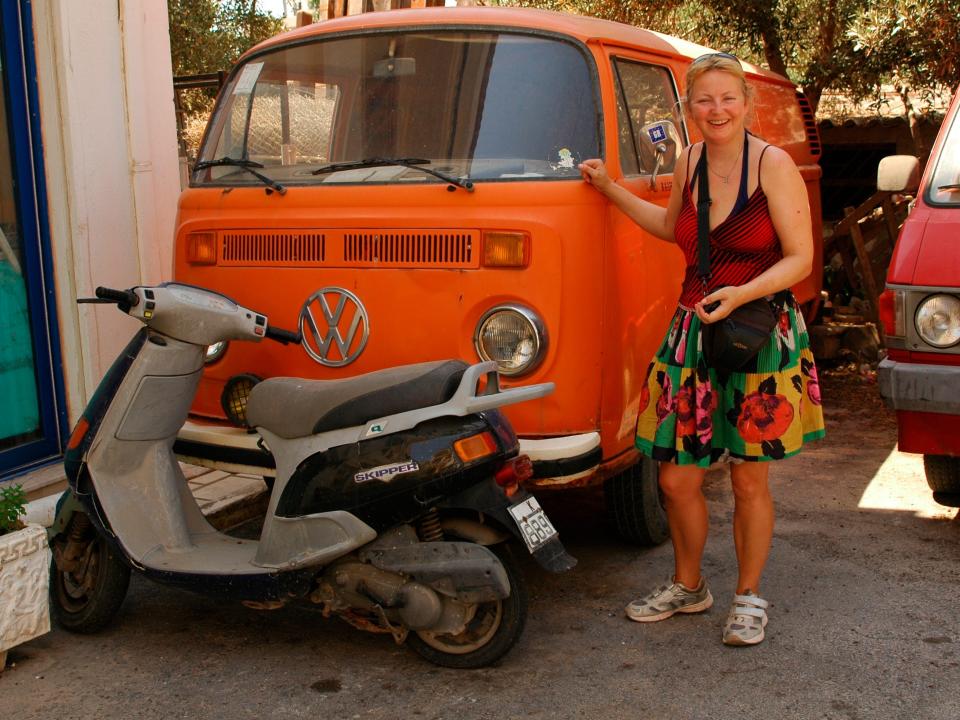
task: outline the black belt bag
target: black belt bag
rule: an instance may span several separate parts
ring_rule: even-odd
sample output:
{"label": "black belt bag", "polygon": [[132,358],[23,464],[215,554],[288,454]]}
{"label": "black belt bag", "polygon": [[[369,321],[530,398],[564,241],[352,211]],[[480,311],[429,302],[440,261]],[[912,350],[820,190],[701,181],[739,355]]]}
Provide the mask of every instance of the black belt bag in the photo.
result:
{"label": "black belt bag", "polygon": [[[765,298],[759,298],[735,308],[726,318],[714,323],[701,323],[701,338],[702,348],[707,364],[717,370],[728,371],[737,371],[754,358],[768,341],[778,321],[770,301]],[[710,202],[706,150],[704,145],[694,176],[699,185],[698,214],[698,273],[702,281],[705,295],[710,274],[709,217]]]}
{"label": "black belt bag", "polygon": [[777,319],[770,302],[764,297],[738,307],[725,318],[714,323],[701,325],[701,339],[703,352],[709,366],[719,370],[736,371],[748,363],[767,343],[777,323]]}

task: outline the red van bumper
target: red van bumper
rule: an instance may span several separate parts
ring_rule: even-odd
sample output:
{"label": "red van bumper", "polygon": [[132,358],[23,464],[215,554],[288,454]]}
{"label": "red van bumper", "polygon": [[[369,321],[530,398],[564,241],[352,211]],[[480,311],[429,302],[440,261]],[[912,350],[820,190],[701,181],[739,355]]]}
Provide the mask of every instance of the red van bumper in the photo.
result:
{"label": "red van bumper", "polygon": [[878,375],[880,393],[889,407],[897,410],[898,426],[898,446],[901,451],[934,455],[960,456],[960,366],[952,366],[898,362],[888,358],[881,362]]}

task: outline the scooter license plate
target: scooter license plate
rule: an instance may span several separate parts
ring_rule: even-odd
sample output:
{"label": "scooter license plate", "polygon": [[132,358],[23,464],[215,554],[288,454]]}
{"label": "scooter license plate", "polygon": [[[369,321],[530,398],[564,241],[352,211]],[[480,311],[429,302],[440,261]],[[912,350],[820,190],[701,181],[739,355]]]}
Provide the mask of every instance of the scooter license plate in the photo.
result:
{"label": "scooter license plate", "polygon": [[536,499],[532,497],[519,504],[511,507],[509,510],[521,533],[529,551],[532,553],[549,540],[558,534]]}

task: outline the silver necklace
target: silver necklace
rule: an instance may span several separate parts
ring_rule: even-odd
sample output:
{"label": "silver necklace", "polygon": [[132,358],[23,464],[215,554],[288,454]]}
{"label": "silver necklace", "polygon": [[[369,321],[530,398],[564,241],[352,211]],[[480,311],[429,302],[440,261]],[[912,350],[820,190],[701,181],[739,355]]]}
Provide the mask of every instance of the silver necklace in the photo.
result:
{"label": "silver necklace", "polygon": [[729,184],[730,178],[738,164],[743,151],[743,143],[735,160],[726,175],[720,173],[708,164],[708,169],[715,175],[725,184]]}

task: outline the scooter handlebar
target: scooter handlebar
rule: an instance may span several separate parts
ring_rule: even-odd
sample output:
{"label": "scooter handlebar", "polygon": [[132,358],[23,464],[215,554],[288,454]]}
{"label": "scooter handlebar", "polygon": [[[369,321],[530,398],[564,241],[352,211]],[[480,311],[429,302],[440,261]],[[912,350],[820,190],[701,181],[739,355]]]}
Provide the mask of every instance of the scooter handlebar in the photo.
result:
{"label": "scooter handlebar", "polygon": [[127,311],[131,308],[139,305],[139,297],[131,290],[119,290],[100,286],[95,289],[96,297],[107,302],[112,302],[117,304],[121,310]]}
{"label": "scooter handlebar", "polygon": [[296,344],[300,344],[302,339],[300,333],[287,330],[271,325],[267,327],[264,335],[265,337],[284,344],[292,343]]}

